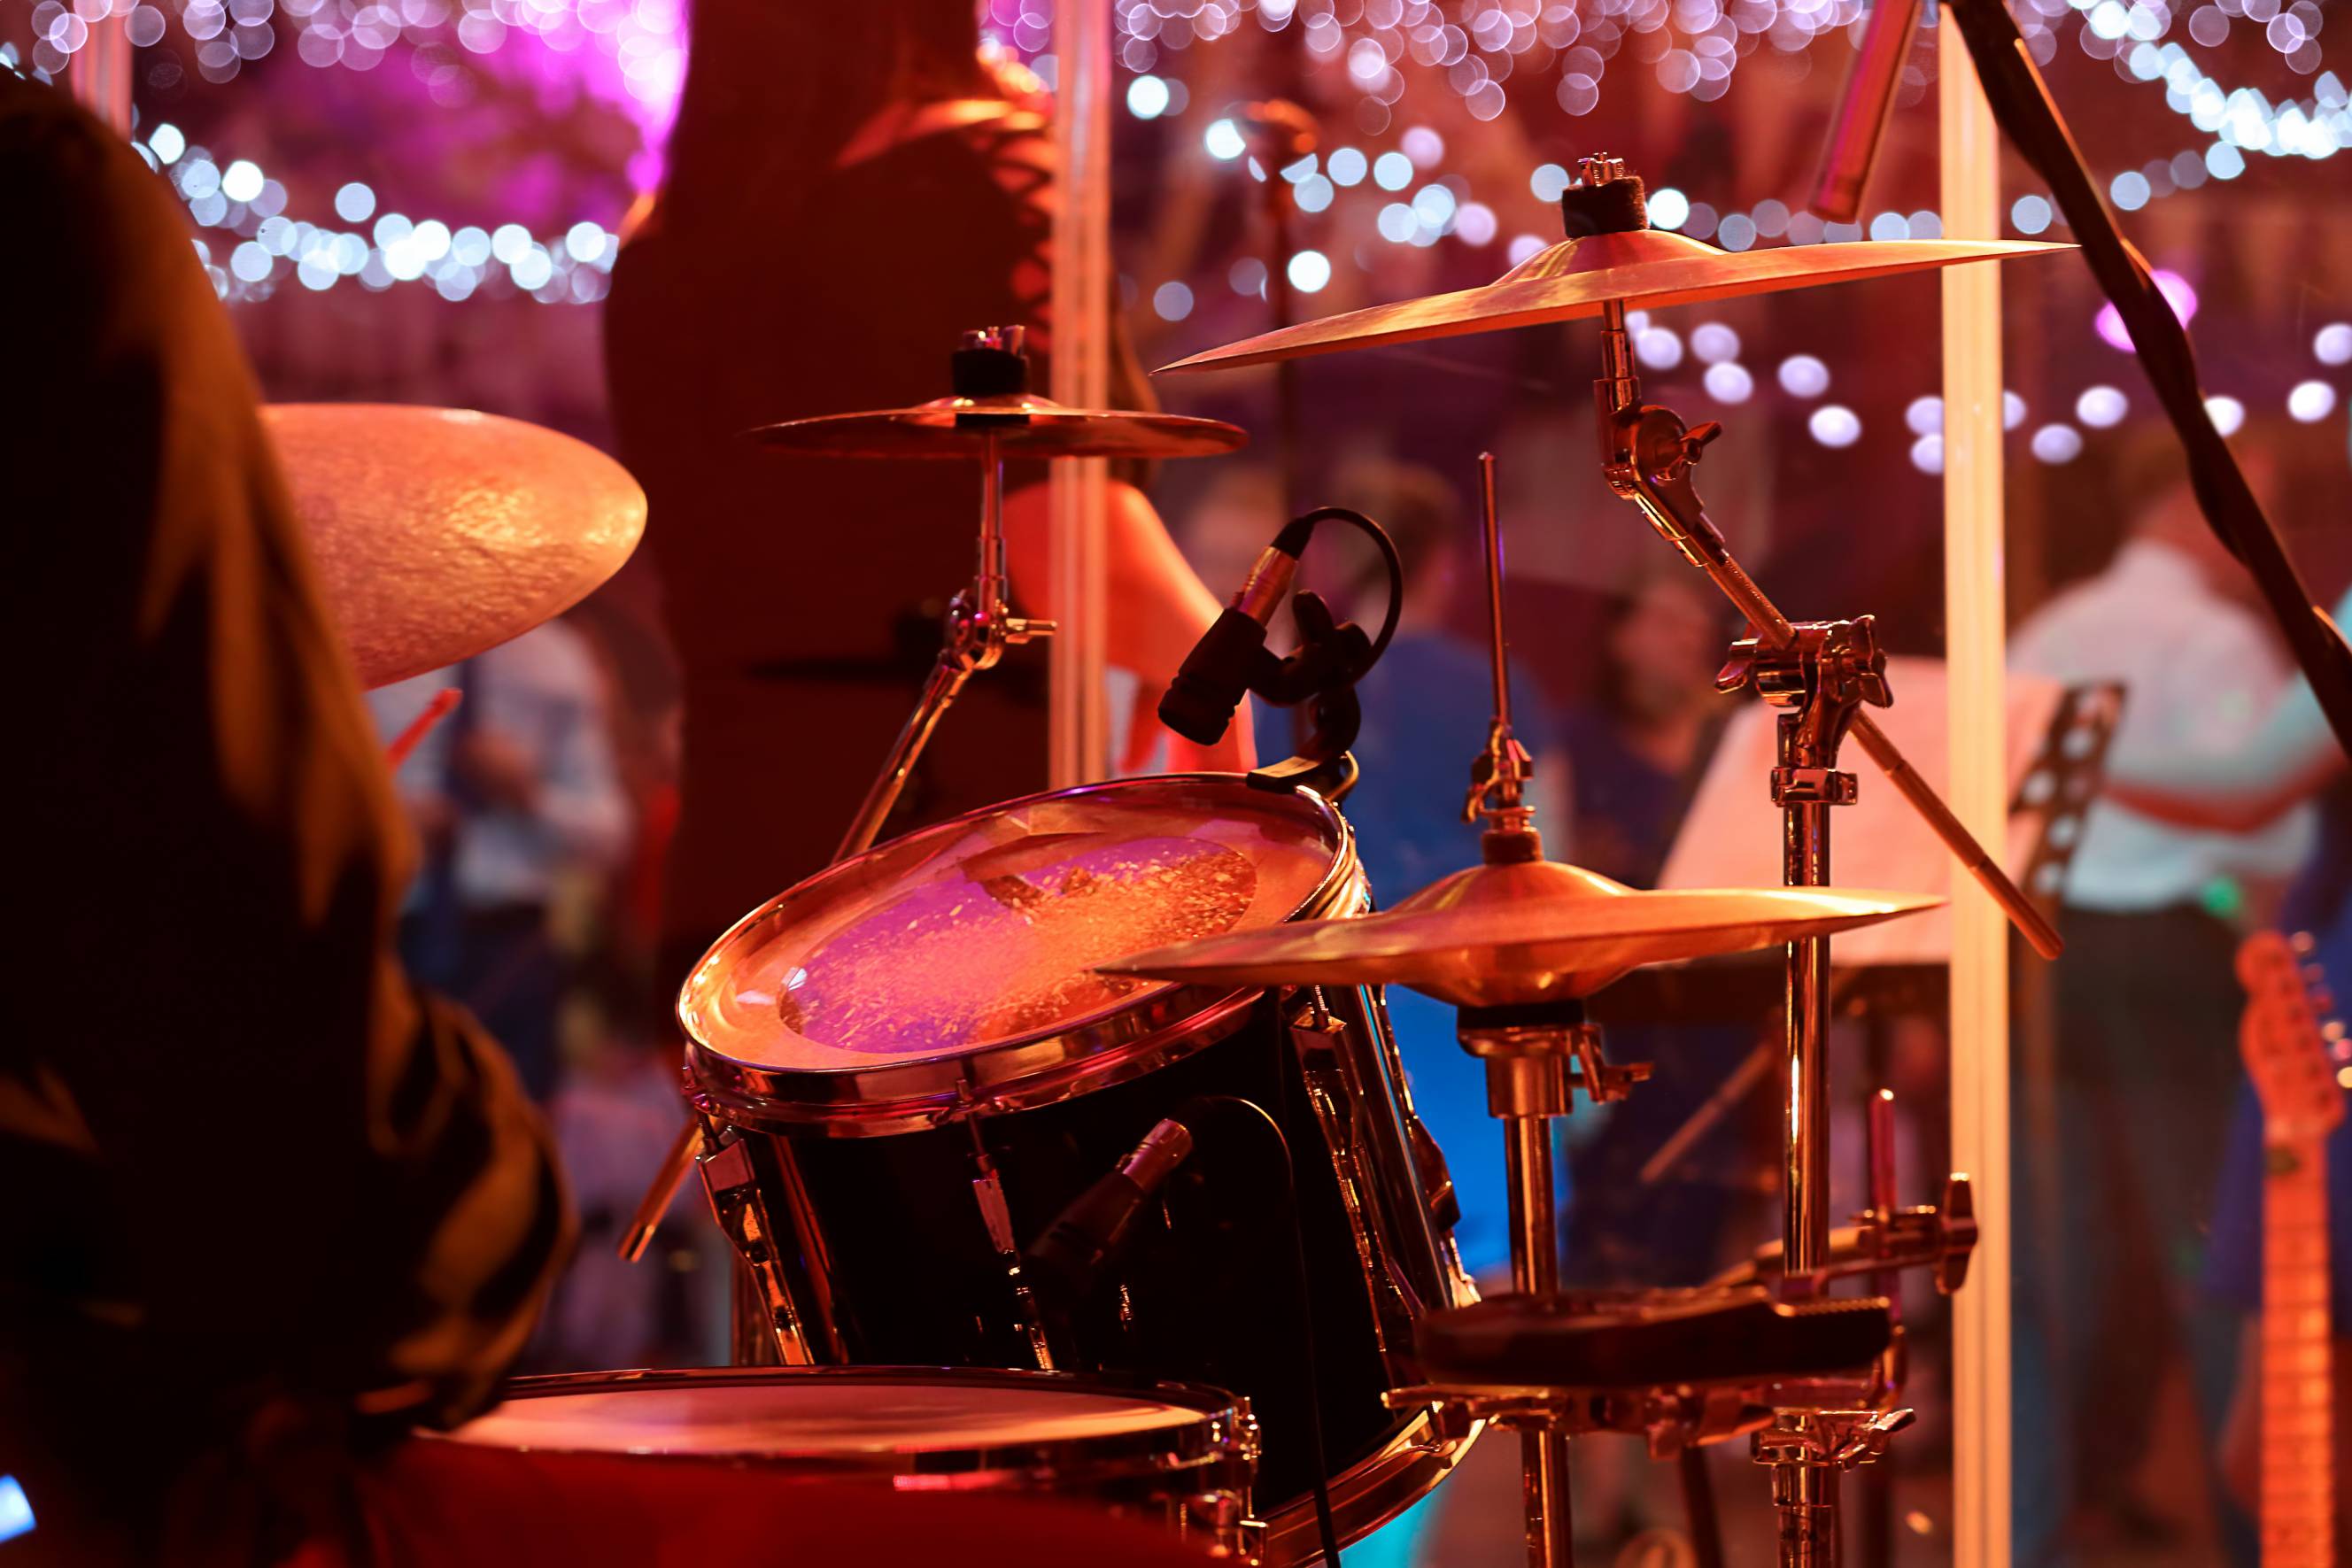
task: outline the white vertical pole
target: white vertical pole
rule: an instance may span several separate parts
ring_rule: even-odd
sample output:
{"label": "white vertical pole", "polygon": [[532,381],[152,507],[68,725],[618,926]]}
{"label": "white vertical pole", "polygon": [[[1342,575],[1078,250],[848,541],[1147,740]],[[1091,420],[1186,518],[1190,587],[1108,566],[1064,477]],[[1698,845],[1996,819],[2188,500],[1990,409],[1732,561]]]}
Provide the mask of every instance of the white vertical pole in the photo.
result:
{"label": "white vertical pole", "polygon": [[130,5],[126,0],[107,16],[89,24],[89,35],[82,47],[70,57],[67,71],[70,93],[79,102],[126,139],[131,131],[132,46],[124,28]]}
{"label": "white vertical pole", "polygon": [[[1950,1133],[1955,1165],[1973,1176],[1983,1228],[1966,1285],[1955,1300],[1955,1568],[2007,1568],[2011,1558],[2011,1233],[2007,930],[2000,910],[1973,882],[1955,877],[1950,975]],[[1946,606],[1951,772],[1948,798],[1959,820],[1987,846],[2006,842],[2001,317],[2000,267],[1988,264],[1947,269],[1942,275]],[[2000,214],[1999,144],[1995,126],[1962,40],[1948,12],[1940,24],[1938,61],[1943,226],[1951,238],[1998,238]]]}
{"label": "white vertical pole", "polygon": [[[1112,24],[1110,0],[1058,0],[1055,24],[1056,139],[1060,178],[1054,232],[1051,353],[1053,398],[1076,407],[1103,407],[1108,401],[1111,293],[1109,155]],[[1050,785],[1057,789],[1096,779],[1106,770],[1108,758],[1105,657],[1106,587],[1104,527],[1107,464],[1092,459],[1057,462],[1051,469],[1051,595],[1059,628],[1050,643]]]}

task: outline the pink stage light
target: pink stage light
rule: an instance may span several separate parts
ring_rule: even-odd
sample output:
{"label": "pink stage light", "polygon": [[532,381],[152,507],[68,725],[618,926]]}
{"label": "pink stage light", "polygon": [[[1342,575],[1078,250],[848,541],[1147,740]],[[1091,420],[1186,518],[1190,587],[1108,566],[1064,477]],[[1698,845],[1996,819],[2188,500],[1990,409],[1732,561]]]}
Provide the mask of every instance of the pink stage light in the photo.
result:
{"label": "pink stage light", "polygon": [[[2186,278],[2172,271],[2159,269],[2153,275],[2160,292],[2184,326],[2193,319],[2199,305],[2197,294]],[[2102,306],[2095,320],[2095,330],[2102,339],[2118,350],[2131,352],[2133,344],[2117,308],[2111,303]]]}

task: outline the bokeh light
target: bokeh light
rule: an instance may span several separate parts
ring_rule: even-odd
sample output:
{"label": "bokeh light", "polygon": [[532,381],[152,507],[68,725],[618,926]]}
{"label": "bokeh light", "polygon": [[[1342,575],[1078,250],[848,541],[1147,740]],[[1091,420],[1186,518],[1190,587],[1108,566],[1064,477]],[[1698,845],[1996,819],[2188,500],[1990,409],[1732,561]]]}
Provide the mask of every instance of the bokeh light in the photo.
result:
{"label": "bokeh light", "polygon": [[2288,413],[2297,422],[2310,423],[2326,418],[2335,409],[2338,400],[2335,388],[2323,381],[2310,380],[2299,383],[2291,390],[2287,401]]}
{"label": "bokeh light", "polygon": [[1298,252],[1290,257],[1286,269],[1291,286],[1301,293],[1313,294],[1320,291],[1329,282],[1332,273],[1331,264],[1324,253],[1310,249]]}
{"label": "bokeh light", "polygon": [[[2193,319],[2199,305],[2196,291],[2184,277],[2176,272],[2159,269],[2152,274],[2160,294],[2171,307],[2176,317],[2185,325]],[[2095,329],[2104,340],[2119,350],[2128,352],[2132,348],[2132,340],[2116,307],[2110,302],[2101,308],[2095,319]]]}
{"label": "bokeh light", "polygon": [[1690,335],[1690,350],[1700,361],[1711,365],[1737,359],[1741,346],[1738,332],[1720,322],[1706,322],[1694,329]]}
{"label": "bokeh light", "polygon": [[1779,367],[1777,376],[1781,388],[1792,396],[1808,399],[1821,396],[1828,390],[1831,379],[1828,368],[1819,358],[1806,353],[1785,358]]}
{"label": "bokeh light", "polygon": [[2035,457],[2045,464],[2061,465],[2070,462],[2081,454],[2084,446],[2083,437],[2074,427],[2063,423],[2050,423],[2036,429],[2030,441],[2030,449]]}
{"label": "bokeh light", "polygon": [[1168,84],[1159,77],[1147,74],[1135,77],[1129,84],[1126,95],[1126,102],[1129,112],[1139,119],[1149,120],[1156,119],[1168,110],[1171,99]]}
{"label": "bokeh light", "polygon": [[1650,326],[1633,333],[1633,344],[1636,357],[1645,368],[1659,371],[1672,370],[1680,364],[1684,357],[1684,346],[1680,336],[1668,328]]}
{"label": "bokeh light", "polygon": [[1814,440],[1826,447],[1842,448],[1853,445],[1861,437],[1863,427],[1859,416],[1844,405],[1831,403],[1816,408],[1809,418],[1808,428]]}
{"label": "bokeh light", "polygon": [[2120,423],[2128,411],[2128,399],[2118,388],[2102,384],[2086,389],[2075,400],[2075,416],[2083,425],[2095,429],[2110,428]]}
{"label": "bokeh light", "polygon": [[1705,373],[1703,383],[1708,395],[1720,402],[1736,405],[1747,402],[1752,393],[1754,382],[1751,373],[1738,363],[1727,361],[1710,365]]}

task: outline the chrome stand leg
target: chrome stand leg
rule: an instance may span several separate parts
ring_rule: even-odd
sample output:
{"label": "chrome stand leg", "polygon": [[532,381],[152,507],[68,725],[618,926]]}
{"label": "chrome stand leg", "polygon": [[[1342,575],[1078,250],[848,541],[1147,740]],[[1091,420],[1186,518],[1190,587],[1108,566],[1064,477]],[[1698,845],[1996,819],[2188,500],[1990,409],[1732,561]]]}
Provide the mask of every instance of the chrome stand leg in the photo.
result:
{"label": "chrome stand leg", "polygon": [[1772,1489],[1779,1517],[1779,1563],[1781,1568],[1838,1568],[1837,1469],[1820,1464],[1785,1464],[1774,1467]]}
{"label": "chrome stand leg", "polygon": [[[1824,937],[1791,943],[1788,952],[1787,1013],[1788,1074],[1784,1112],[1784,1260],[1789,1286],[1795,1293],[1811,1293],[1811,1275],[1826,1263],[1830,1231],[1828,1040],[1831,1008],[1830,942]],[[1784,883],[1791,887],[1828,885],[1830,875],[1830,818],[1826,802],[1790,802],[1784,806]],[[1783,735],[1796,727],[1790,719],[1782,719]]]}
{"label": "chrome stand leg", "polygon": [[1529,1568],[1572,1568],[1572,1531],[1569,1468],[1570,1440],[1566,1435],[1546,1430],[1528,1430],[1521,1433],[1527,1532],[1527,1556]]}
{"label": "chrome stand leg", "polygon": [[835,854],[838,862],[871,848],[941,717],[954,702],[971,674],[995,667],[1005,649],[1053,634],[1054,622],[1011,614],[1003,526],[1003,464],[998,442],[992,436],[983,444],[982,525],[974,581],[951,602],[943,625],[943,646],[916,709],[902,730]]}
{"label": "chrome stand leg", "polygon": [[960,695],[973,667],[945,656],[932,666],[916,709],[899,733],[884,765],[868,789],[834,856],[835,862],[857,855],[872,846],[941,718]]}
{"label": "chrome stand leg", "polygon": [[1505,1118],[1514,1287],[1523,1294],[1547,1294],[1557,1291],[1559,1275],[1551,1119],[1549,1115],[1511,1114]]}
{"label": "chrome stand leg", "polygon": [[[1549,1294],[1558,1291],[1560,1272],[1552,1136],[1552,1119],[1569,1109],[1568,1057],[1552,1055],[1487,1056],[1490,1110],[1504,1121],[1509,1197],[1514,1287],[1523,1294]],[[1547,1429],[1521,1433],[1527,1552],[1529,1568],[1572,1568],[1572,1541],[1568,1437]]]}

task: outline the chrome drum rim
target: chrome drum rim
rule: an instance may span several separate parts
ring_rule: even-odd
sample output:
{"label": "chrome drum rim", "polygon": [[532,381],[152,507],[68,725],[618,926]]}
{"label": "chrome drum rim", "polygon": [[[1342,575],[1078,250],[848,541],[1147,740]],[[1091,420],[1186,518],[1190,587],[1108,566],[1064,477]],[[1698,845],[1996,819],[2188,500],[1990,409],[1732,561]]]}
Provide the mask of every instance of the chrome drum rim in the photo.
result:
{"label": "chrome drum rim", "polygon": [[677,1011],[688,1040],[686,1066],[699,1106],[719,1121],[766,1130],[802,1127],[835,1136],[887,1135],[934,1127],[958,1120],[1051,1104],[1150,1073],[1235,1031],[1262,991],[1158,983],[1071,1022],[976,1050],[922,1057],[879,1059],[872,1066],[788,1067],[747,1061],[712,1045],[705,1013],[734,962],[758,935],[799,909],[814,910],[849,889],[886,883],[894,870],[920,864],[930,849],[991,819],[1098,796],[1198,793],[1204,814],[1213,813],[1218,793],[1244,790],[1259,804],[1286,801],[1307,815],[1331,857],[1321,879],[1285,920],[1317,918],[1360,908],[1366,894],[1351,831],[1335,809],[1312,791],[1252,791],[1238,774],[1185,774],[1118,780],[1024,797],[920,829],[821,872],[743,917],[707,952],[679,993]]}
{"label": "chrome drum rim", "polygon": [[722,1449],[617,1448],[559,1442],[532,1445],[466,1437],[467,1427],[434,1438],[508,1451],[648,1458],[679,1463],[770,1465],[828,1478],[885,1481],[900,1490],[1048,1483],[1076,1490],[1255,1459],[1255,1423],[1231,1396],[1205,1385],[1135,1377],[984,1368],[857,1366],[644,1369],[530,1376],[513,1379],[503,1391],[503,1403],[646,1390],[684,1391],[803,1385],[992,1389],[1047,1395],[1080,1393],[1188,1410],[1194,1417],[1133,1432],[1068,1437],[1018,1437],[910,1451],[888,1448],[797,1449],[749,1443]]}

